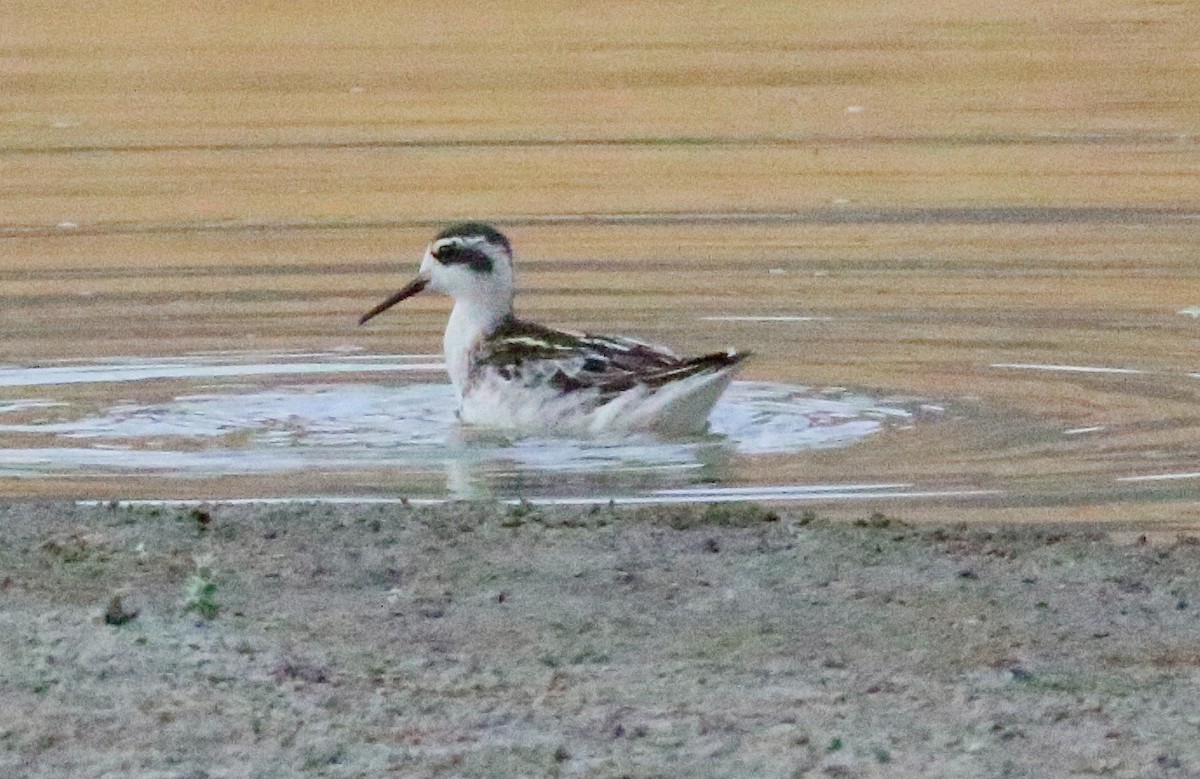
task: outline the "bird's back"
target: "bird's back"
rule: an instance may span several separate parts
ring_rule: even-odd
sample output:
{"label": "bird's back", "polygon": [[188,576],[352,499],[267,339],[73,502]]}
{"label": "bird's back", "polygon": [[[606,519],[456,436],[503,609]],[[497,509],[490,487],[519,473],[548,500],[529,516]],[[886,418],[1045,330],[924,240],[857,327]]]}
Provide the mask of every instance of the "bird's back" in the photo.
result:
{"label": "bird's back", "polygon": [[463,421],[492,426],[595,432],[618,430],[651,430],[659,432],[701,432],[705,427],[709,411],[749,352],[721,352],[685,359],[666,349],[623,337],[599,336],[557,330],[509,316],[474,348],[463,396]]}

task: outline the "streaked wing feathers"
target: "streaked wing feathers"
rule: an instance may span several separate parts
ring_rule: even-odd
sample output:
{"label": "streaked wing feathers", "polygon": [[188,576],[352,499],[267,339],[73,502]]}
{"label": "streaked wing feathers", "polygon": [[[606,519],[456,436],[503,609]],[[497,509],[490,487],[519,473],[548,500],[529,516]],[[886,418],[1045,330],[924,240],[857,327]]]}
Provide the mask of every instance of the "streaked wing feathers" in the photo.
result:
{"label": "streaked wing feathers", "polygon": [[494,370],[507,380],[521,379],[550,385],[563,392],[595,389],[603,396],[614,395],[640,384],[654,389],[692,375],[719,370],[741,362],[749,353],[721,352],[694,358],[681,358],[664,348],[621,337],[597,336],[562,331],[508,317],[498,329],[480,343],[474,356],[472,372],[489,369]]}

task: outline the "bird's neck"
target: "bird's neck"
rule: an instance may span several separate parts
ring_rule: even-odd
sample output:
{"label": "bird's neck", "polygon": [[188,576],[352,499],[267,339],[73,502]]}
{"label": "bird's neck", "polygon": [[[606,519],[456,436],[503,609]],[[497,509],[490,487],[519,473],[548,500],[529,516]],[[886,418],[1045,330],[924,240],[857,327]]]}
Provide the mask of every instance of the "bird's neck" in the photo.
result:
{"label": "bird's neck", "polygon": [[444,358],[451,381],[461,397],[469,373],[471,352],[481,340],[492,334],[506,318],[512,316],[512,302],[510,298],[489,300],[465,298],[456,301],[448,321],[444,337]]}

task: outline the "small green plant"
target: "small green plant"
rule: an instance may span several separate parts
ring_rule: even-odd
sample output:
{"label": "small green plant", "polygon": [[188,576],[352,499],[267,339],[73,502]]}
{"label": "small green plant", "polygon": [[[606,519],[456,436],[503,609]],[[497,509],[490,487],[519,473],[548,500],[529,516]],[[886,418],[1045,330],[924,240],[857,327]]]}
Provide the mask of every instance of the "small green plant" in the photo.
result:
{"label": "small green plant", "polygon": [[[888,517],[881,512],[875,512],[869,518],[863,519],[857,519],[852,522],[856,527],[869,527],[879,529],[887,528],[893,523],[893,519]],[[899,524],[903,523],[896,520]]]}
{"label": "small green plant", "polygon": [[501,527],[508,528],[515,528],[520,527],[527,521],[538,521],[537,506],[522,498],[520,502],[509,507],[504,518],[501,521]]}
{"label": "small green plant", "polygon": [[700,521],[704,524],[737,527],[751,527],[760,523],[777,522],[781,519],[777,513],[756,503],[738,503],[712,503],[706,507]]}
{"label": "small green plant", "polygon": [[212,580],[211,557],[206,556],[195,558],[196,570],[185,583],[184,612],[197,612],[204,620],[211,620],[216,618],[220,611],[220,607],[215,598],[217,588]]}
{"label": "small green plant", "polygon": [[758,526],[764,523],[777,522],[781,519],[777,513],[756,503],[748,502],[706,504],[703,509],[697,507],[684,505],[656,509],[653,515],[660,521],[664,521],[674,530],[687,530],[704,526],[715,526],[745,528]]}

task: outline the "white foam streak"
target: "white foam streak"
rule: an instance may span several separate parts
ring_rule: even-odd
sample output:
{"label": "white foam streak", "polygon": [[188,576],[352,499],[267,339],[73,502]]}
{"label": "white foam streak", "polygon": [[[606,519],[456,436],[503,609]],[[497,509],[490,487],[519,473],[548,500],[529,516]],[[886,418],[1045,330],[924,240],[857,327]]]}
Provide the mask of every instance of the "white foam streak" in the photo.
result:
{"label": "white foam streak", "polygon": [[799,486],[791,485],[772,487],[757,486],[749,487],[716,487],[665,489],[656,491],[655,494],[660,495],[683,497],[696,497],[714,494],[731,495],[749,495],[760,496],[774,494],[846,492],[861,492],[885,490],[902,490],[914,485],[907,483],[885,483],[883,484],[835,484]]}
{"label": "white foam streak", "polygon": [[1121,368],[1097,366],[1085,366],[1025,363],[996,363],[989,366],[993,368],[1004,369],[1035,370],[1079,373],[1143,375],[1147,372],[1139,369]]}
{"label": "white foam streak", "polygon": [[1119,482],[1149,482],[1173,480],[1195,479],[1200,477],[1200,472],[1191,472],[1187,473],[1175,473],[1155,474],[1126,477],[1121,477],[1116,480]]}
{"label": "white foam streak", "polygon": [[702,321],[731,322],[820,322],[833,321],[833,317],[823,316],[764,315],[730,315],[726,316],[706,316],[698,318]]}
{"label": "white foam streak", "polygon": [[313,375],[374,372],[433,372],[445,370],[442,362],[409,362],[393,361],[372,363],[356,358],[347,358],[347,362],[312,362],[192,365],[174,362],[138,364],[71,365],[0,368],[0,387],[47,386],[87,383],[133,382],[160,379],[225,378],[234,377],[279,375]]}

